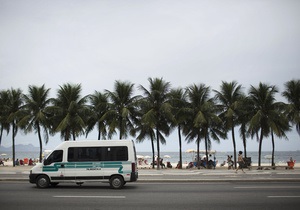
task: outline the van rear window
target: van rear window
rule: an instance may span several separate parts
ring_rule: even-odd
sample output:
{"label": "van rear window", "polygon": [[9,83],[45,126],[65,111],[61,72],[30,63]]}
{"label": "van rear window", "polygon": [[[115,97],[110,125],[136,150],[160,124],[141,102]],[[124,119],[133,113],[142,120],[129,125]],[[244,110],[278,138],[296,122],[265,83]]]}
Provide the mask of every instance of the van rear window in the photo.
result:
{"label": "van rear window", "polygon": [[72,147],[68,148],[68,162],[74,162],[93,161],[127,161],[128,159],[128,148],[125,146],[118,146],[114,147]]}

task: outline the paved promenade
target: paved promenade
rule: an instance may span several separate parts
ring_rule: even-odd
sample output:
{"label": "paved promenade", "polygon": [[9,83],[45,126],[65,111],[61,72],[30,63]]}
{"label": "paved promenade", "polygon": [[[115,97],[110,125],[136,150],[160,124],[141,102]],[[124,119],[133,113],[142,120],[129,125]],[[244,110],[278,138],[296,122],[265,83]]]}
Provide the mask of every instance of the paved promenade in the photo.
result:
{"label": "paved promenade", "polygon": [[[217,182],[240,181],[246,182],[257,181],[298,182],[300,182],[300,168],[296,168],[292,170],[287,170],[283,167],[276,168],[275,170],[266,168],[267,169],[259,170],[253,167],[250,171],[249,169],[244,169],[245,173],[240,170],[236,174],[234,170],[229,170],[223,167],[221,169],[220,167],[215,169],[159,169],[161,170],[153,169],[139,169],[139,182],[175,182],[173,181],[182,182]],[[0,166],[0,181],[28,181],[28,177],[30,172],[31,166],[18,166],[14,167],[10,166]]]}

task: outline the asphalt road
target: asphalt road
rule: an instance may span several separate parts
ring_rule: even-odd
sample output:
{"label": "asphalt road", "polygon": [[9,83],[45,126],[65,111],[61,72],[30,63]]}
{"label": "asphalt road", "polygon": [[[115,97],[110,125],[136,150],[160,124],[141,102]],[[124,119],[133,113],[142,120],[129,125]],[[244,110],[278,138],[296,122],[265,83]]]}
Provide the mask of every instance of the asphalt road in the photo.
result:
{"label": "asphalt road", "polygon": [[0,183],[0,202],[1,210],[12,209],[16,210],[19,209],[26,210],[41,209],[45,210],[50,209],[70,209],[74,210],[81,209],[126,209],[130,210],[137,209],[173,209],[239,209],[270,209],[274,210],[279,209],[299,209],[300,203],[300,182],[256,182],[247,183],[239,182],[231,182],[203,183],[197,182],[193,183],[189,182],[147,183],[128,183],[123,190],[114,190],[109,188],[108,184],[86,184],[79,186],[72,184],[61,184],[54,188],[42,189],[38,189],[33,185],[23,181],[13,182],[4,181]]}

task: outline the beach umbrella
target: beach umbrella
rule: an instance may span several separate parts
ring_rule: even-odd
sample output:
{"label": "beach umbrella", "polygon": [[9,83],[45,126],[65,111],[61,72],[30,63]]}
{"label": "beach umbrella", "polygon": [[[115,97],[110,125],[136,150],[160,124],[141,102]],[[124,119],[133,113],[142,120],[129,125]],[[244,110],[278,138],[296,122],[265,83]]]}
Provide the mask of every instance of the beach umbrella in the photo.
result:
{"label": "beach umbrella", "polygon": [[265,155],[264,158],[269,160],[269,164],[272,158],[272,155],[268,154],[270,155]]}
{"label": "beach umbrella", "polygon": [[197,151],[193,149],[188,149],[187,148],[186,153],[195,153]]}
{"label": "beach umbrella", "polygon": [[143,159],[145,157],[141,155],[137,155],[138,160],[139,159]]}
{"label": "beach umbrella", "polygon": [[194,149],[188,149],[184,152],[188,153],[192,153],[192,154],[191,157],[192,155],[191,159],[194,160],[194,154],[198,151]]}
{"label": "beach umbrella", "polygon": [[[216,150],[208,150],[208,152],[207,150],[208,154],[215,154],[216,152]],[[202,154],[206,154],[206,150],[199,150],[199,153]]]}
{"label": "beach umbrella", "polygon": [[8,154],[2,153],[1,156],[6,156]]}
{"label": "beach umbrella", "polygon": [[168,156],[170,155],[164,155],[164,158],[168,158],[167,159],[172,157]]}
{"label": "beach umbrella", "polygon": [[265,155],[264,158],[267,159],[272,159],[272,155]]}
{"label": "beach umbrella", "polygon": [[152,158],[148,155],[144,156],[145,159],[150,159]]}
{"label": "beach umbrella", "polygon": [[48,156],[52,151],[53,150],[46,150],[48,149],[44,150],[43,154],[42,155],[43,158]]}

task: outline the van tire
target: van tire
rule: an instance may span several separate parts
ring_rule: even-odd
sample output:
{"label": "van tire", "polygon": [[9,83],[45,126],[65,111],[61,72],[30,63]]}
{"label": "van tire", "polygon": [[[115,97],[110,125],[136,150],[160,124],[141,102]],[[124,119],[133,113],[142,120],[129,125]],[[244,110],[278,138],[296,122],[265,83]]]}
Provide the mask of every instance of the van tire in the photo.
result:
{"label": "van tire", "polygon": [[49,187],[50,182],[48,176],[46,175],[40,175],[39,177],[38,175],[36,182],[36,186],[39,188],[45,188]]}
{"label": "van tire", "polygon": [[111,177],[109,183],[110,183],[110,187],[114,189],[119,189],[123,188],[124,184],[124,180],[122,176],[116,175],[115,175]]}

